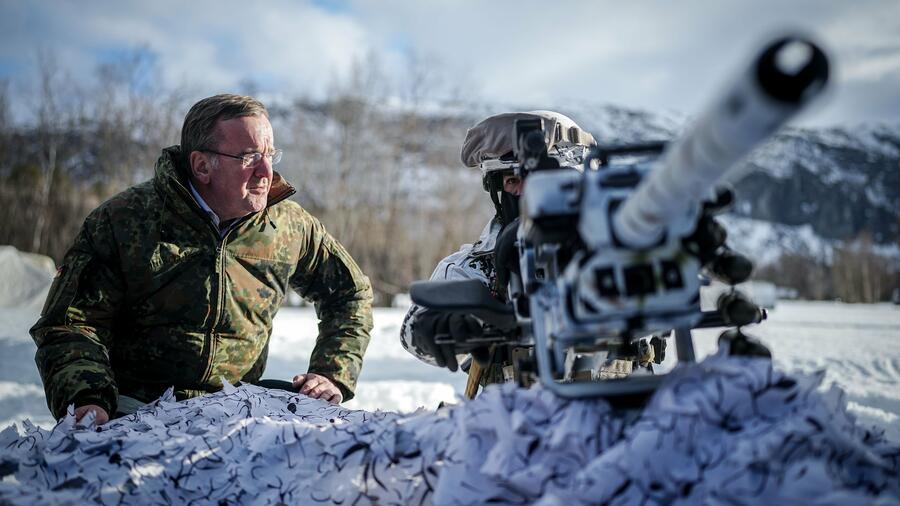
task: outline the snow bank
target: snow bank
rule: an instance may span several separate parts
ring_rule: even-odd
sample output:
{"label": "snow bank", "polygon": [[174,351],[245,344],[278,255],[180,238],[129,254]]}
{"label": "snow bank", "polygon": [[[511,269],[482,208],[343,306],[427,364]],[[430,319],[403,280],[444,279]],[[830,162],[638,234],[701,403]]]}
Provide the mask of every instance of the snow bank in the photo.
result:
{"label": "snow bank", "polygon": [[53,261],[49,257],[19,251],[11,246],[0,246],[0,270],[3,274],[3,282],[0,286],[0,307],[5,308],[23,307],[32,303],[36,300],[42,303],[51,283],[56,270]]}
{"label": "snow bank", "polygon": [[37,319],[56,271],[53,260],[45,256],[22,252],[11,246],[0,246],[0,273],[2,277],[0,284],[0,337],[28,338],[28,329]]}
{"label": "snow bank", "polygon": [[87,500],[108,503],[276,503],[483,504],[487,503],[588,504],[896,504],[900,499],[900,448],[857,424],[838,388],[820,391],[821,374],[789,376],[773,368],[769,361],[728,358],[717,353],[697,366],[675,370],[642,412],[618,413],[602,400],[564,400],[542,389],[521,390],[508,385],[490,387],[474,401],[429,412],[406,414],[354,411],[290,393],[243,386],[177,404],[169,395],[129,417],[111,422],[98,431],[75,425],[71,415],[50,431],[28,426],[21,435],[13,425],[0,433],[0,502],[16,504],[79,503]]}

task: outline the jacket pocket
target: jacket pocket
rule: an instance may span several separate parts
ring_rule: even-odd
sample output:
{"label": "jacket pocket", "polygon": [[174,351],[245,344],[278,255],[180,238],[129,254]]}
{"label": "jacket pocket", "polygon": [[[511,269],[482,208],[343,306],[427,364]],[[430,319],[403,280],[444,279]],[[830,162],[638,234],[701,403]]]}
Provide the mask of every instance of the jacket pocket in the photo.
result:
{"label": "jacket pocket", "polygon": [[151,273],[155,276],[159,275],[177,267],[187,260],[195,256],[201,252],[201,248],[193,247],[182,247],[176,244],[164,242],[159,242],[150,258],[149,265]]}
{"label": "jacket pocket", "polygon": [[149,327],[160,325],[164,326],[177,325],[181,322],[188,322],[189,326],[200,325],[206,318],[210,296],[209,287],[215,264],[213,259],[208,257],[201,248],[191,247],[180,247],[173,243],[160,242],[155,245],[149,257],[134,263],[135,267],[131,268],[128,275],[132,276],[129,285],[133,287],[127,295],[130,312],[134,315],[138,324]]}
{"label": "jacket pocket", "polygon": [[71,304],[76,294],[81,276],[92,258],[88,254],[77,253],[65,259],[63,264],[59,267],[57,274],[52,283],[46,300],[41,312],[41,317],[61,317]]}

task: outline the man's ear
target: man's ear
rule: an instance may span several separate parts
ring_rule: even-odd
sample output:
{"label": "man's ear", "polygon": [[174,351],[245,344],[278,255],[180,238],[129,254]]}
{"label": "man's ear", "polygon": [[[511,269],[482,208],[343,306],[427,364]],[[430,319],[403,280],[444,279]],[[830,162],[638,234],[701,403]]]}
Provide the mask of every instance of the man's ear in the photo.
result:
{"label": "man's ear", "polygon": [[201,151],[194,151],[190,153],[189,161],[191,174],[196,181],[202,184],[209,184],[211,177],[211,173],[212,167],[209,159]]}

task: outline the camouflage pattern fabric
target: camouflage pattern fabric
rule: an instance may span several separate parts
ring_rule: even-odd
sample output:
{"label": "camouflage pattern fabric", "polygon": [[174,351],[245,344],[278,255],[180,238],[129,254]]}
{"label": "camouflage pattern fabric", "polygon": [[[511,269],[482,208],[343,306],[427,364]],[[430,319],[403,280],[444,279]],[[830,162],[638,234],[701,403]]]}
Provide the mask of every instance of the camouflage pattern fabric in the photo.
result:
{"label": "camouflage pattern fabric", "polygon": [[273,318],[290,287],[315,304],[319,320],[319,333],[308,370],[334,380],[346,400],[352,398],[372,326],[372,291],[369,281],[343,247],[329,235],[321,223],[289,198],[295,190],[275,172],[266,210],[243,217],[223,238],[187,190],[186,175],[179,169],[180,147],[166,148],[157,163],[155,178],[118,194],[92,212],[63,261],[39,319],[30,332],[38,347],[36,359],[52,414],[63,417],[68,404],[98,404],[113,414],[119,393],[147,402],[154,400],[173,384],[179,400],[221,389],[221,376],[231,382],[258,380],[265,367]]}
{"label": "camouflage pattern fabric", "polygon": [[[496,218],[492,218],[484,227],[478,240],[473,244],[465,244],[456,252],[443,259],[436,267],[429,280],[454,280],[477,279],[490,289],[496,294],[496,274],[494,270],[494,257],[493,253],[497,237],[501,228],[500,222]],[[427,350],[420,349],[415,344],[413,338],[413,328],[425,308],[412,303],[401,325],[400,338],[403,348],[420,360],[431,365],[437,365],[434,359]],[[464,354],[457,354],[457,363],[462,363],[468,355]]]}
{"label": "camouflage pattern fabric", "polygon": [[766,360],[730,356],[724,348],[699,364],[679,368],[666,377],[643,411],[615,409],[603,398],[565,399],[545,389],[520,389],[514,385],[490,386],[474,400],[430,412],[422,410],[406,414],[349,410],[297,394],[245,385],[176,404],[169,394],[131,415],[104,425],[101,432],[68,416],[50,431],[24,422],[24,433],[14,424],[0,432],[0,504],[31,506],[35,504],[265,504],[488,505],[492,504],[587,505],[878,505],[900,505],[900,445],[886,437],[883,429],[860,424],[836,384],[823,389],[824,374],[786,374]]}
{"label": "camouflage pattern fabric", "polygon": [[[496,274],[494,264],[494,250],[498,234],[503,227],[495,216],[485,225],[479,238],[474,244],[463,244],[458,251],[445,258],[437,265],[429,280],[454,280],[477,279],[490,289],[496,297]],[[431,365],[437,365],[432,356],[425,350],[417,348],[412,337],[414,326],[426,308],[412,304],[401,326],[400,338],[402,347],[422,361]],[[511,365],[509,361],[494,359],[483,371],[477,383],[482,386],[507,382],[503,373],[503,366]],[[469,354],[457,354],[457,362],[461,364],[468,358]],[[504,351],[496,357],[507,357],[508,353],[504,347]]]}

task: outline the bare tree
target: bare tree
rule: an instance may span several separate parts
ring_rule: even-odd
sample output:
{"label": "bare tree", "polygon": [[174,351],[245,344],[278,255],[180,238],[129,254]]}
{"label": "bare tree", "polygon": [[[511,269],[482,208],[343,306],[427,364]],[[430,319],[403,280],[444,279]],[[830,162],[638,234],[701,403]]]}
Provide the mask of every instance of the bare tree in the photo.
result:
{"label": "bare tree", "polygon": [[[7,79],[2,79],[0,82],[0,135],[8,136],[12,125],[11,117],[9,91],[10,84]],[[3,145],[3,149],[7,146]]]}
{"label": "bare tree", "polygon": [[[279,168],[298,188],[297,200],[321,218],[328,228],[350,251],[372,280],[380,302],[388,303],[395,294],[406,291],[411,281],[427,277],[439,259],[457,249],[461,243],[474,241],[489,214],[477,177],[459,166],[458,154],[468,120],[464,118],[443,118],[425,113],[421,107],[427,97],[428,71],[423,65],[409,71],[421,77],[408,82],[392,82],[384,74],[376,57],[354,63],[349,74],[334,82],[329,96],[323,101],[301,100],[295,101],[287,131],[286,160],[296,160]],[[412,87],[397,91],[400,85]],[[404,101],[395,97],[409,97]]]}
{"label": "bare tree", "polygon": [[[411,281],[428,277],[438,261],[464,243],[473,242],[492,211],[488,200],[481,190],[478,173],[461,167],[458,159],[460,146],[472,118],[436,112],[431,94],[442,80],[427,66],[427,59],[410,60],[409,80],[391,80],[377,59],[371,56],[353,63],[349,73],[336,80],[325,100],[296,99],[291,107],[271,103],[280,145],[287,153],[278,170],[299,189],[296,199],[317,216],[350,251],[373,281],[380,303],[389,303],[395,294],[406,291]],[[17,144],[15,157],[5,157],[0,167],[0,194],[12,218],[0,223],[0,241],[60,259],[80,227],[85,215],[103,200],[127,186],[150,177],[161,147],[177,142],[179,125],[187,106],[184,91],[164,87],[156,78],[155,57],[148,48],[135,48],[97,67],[94,84],[65,80],[66,72],[49,51],[40,52],[40,84],[34,96],[34,123],[15,127],[4,120],[5,94],[0,86],[0,149]]]}
{"label": "bare tree", "polygon": [[72,118],[64,106],[62,87],[65,79],[54,54],[42,48],[37,55],[39,78],[39,96],[36,111],[36,140],[39,145],[38,158],[41,171],[41,179],[37,189],[35,207],[36,214],[34,219],[33,232],[30,247],[32,251],[43,251],[42,242],[48,224],[50,211],[49,207],[50,197],[59,166],[59,153],[67,127],[71,125]]}
{"label": "bare tree", "polygon": [[152,175],[152,168],[161,147],[176,143],[180,126],[179,116],[183,115],[184,101],[181,91],[164,89],[156,77],[159,73],[155,65],[155,56],[149,48],[141,46],[125,52],[97,67],[97,86],[93,94],[92,108],[86,121],[97,140],[93,171],[101,176],[117,190],[146,179]]}
{"label": "bare tree", "polygon": [[846,302],[854,302],[871,303],[886,299],[893,288],[896,288],[896,274],[889,260],[875,251],[873,241],[870,233],[865,231],[851,241],[846,241],[842,246],[835,248],[833,268],[831,272],[836,296]]}
{"label": "bare tree", "polygon": [[761,267],[754,276],[757,279],[770,281],[779,286],[794,289],[799,297],[805,299],[819,300],[833,297],[832,280],[830,273],[830,268],[824,261],[811,257],[794,253],[785,253],[777,261],[772,264]]}
{"label": "bare tree", "polygon": [[30,106],[30,115],[17,124],[9,113],[9,87],[0,87],[0,147],[3,156],[0,165],[0,196],[4,203],[7,219],[0,221],[0,241],[26,250],[47,254],[60,261],[87,213],[112,194],[135,182],[149,178],[161,147],[176,143],[185,101],[178,89],[163,89],[155,78],[154,57],[146,48],[138,48],[98,66],[95,83],[74,80],[50,49],[37,50],[37,85],[28,87],[21,95]]}

